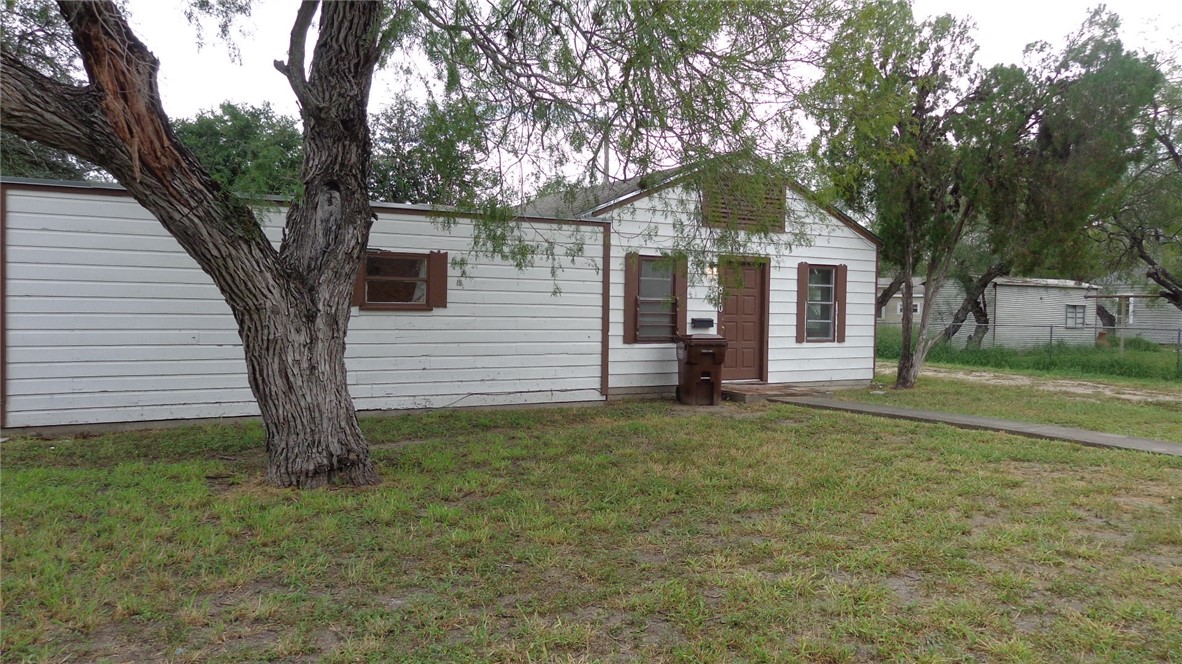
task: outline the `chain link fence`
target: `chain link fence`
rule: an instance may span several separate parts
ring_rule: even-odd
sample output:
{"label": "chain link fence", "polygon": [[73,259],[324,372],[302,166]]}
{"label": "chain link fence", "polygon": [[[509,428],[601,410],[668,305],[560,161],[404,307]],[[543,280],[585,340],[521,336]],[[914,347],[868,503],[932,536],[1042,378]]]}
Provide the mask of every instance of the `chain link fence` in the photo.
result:
{"label": "chain link fence", "polygon": [[[959,326],[950,326],[945,322],[932,322],[927,336],[943,339],[929,352],[928,361],[933,362],[1002,369],[1053,370],[1092,375],[1115,375],[1136,378],[1182,380],[1182,327],[1154,327],[1130,325],[1107,327],[1101,325],[1079,326],[1044,324],[977,324],[971,319]],[[878,321],[877,356],[882,359],[898,359],[902,346],[902,322]],[[919,331],[917,320],[913,328],[913,335]]]}

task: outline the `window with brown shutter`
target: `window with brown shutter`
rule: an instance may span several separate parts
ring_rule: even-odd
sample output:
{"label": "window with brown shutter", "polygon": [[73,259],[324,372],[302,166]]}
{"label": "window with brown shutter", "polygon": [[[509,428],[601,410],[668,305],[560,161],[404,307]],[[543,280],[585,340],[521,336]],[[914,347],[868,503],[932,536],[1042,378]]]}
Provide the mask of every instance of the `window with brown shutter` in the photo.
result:
{"label": "window with brown shutter", "polygon": [[675,265],[670,259],[657,256],[643,256],[636,253],[630,253],[625,256],[624,343],[668,343],[676,340],[677,336],[686,333],[686,301],[688,288],[684,260]]}
{"label": "window with brown shutter", "polygon": [[844,342],[846,338],[846,298],[848,269],[846,265],[823,265],[800,262],[797,271],[797,318],[796,343]]}
{"label": "window with brown shutter", "polygon": [[754,176],[738,174],[727,174],[702,185],[702,213],[703,223],[708,226],[741,230],[775,232],[784,232],[786,220],[786,183],[778,179],[758,178]]}
{"label": "window with brown shutter", "polygon": [[423,311],[447,307],[447,252],[414,253],[368,250],[354,286],[353,304],[363,310],[414,311]]}

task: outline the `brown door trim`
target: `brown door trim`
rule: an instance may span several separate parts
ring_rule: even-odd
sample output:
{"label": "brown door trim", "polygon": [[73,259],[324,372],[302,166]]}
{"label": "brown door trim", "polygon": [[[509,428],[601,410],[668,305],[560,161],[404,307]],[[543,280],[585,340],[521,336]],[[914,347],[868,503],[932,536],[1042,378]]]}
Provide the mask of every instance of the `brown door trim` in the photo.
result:
{"label": "brown door trim", "polygon": [[[767,383],[769,376],[770,337],[770,316],[771,308],[770,303],[771,262],[768,257],[760,256],[736,256],[724,258],[722,262],[729,262],[736,267],[751,266],[755,267],[758,275],[758,287],[757,296],[762,308],[762,314],[759,326],[759,332],[762,336],[762,341],[758,346],[762,357],[758,367],[758,379]],[[721,326],[725,306],[725,299],[718,313],[719,323]],[[743,379],[728,379],[732,380],[745,380]]]}
{"label": "brown door trim", "polygon": [[766,384],[769,380],[770,331],[770,312],[771,308],[770,295],[771,265],[770,261],[765,259],[759,262],[760,267],[763,308],[762,333],[763,337],[763,360],[761,370],[761,380]]}

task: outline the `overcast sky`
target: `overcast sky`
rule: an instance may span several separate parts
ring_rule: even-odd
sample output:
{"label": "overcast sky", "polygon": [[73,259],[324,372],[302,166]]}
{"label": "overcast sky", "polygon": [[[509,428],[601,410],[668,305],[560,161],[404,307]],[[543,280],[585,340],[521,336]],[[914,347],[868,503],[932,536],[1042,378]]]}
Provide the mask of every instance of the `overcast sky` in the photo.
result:
{"label": "overcast sky", "polygon": [[[244,22],[249,35],[238,40],[242,63],[231,62],[226,48],[207,33],[208,44],[199,51],[192,36],[193,31],[182,14],[187,0],[131,0],[132,23],[139,36],[161,60],[161,88],[166,112],[175,117],[189,116],[226,100],[256,104],[268,100],[280,112],[296,115],[296,105],[284,78],[273,68],[272,61],[286,58],[287,40],[297,4],[289,0],[256,0],[252,17]],[[1002,62],[1018,62],[1025,44],[1040,39],[1056,44],[1081,24],[1095,0],[914,0],[917,17],[945,13],[971,17],[978,25],[979,62],[986,65]],[[1122,0],[1109,5],[1124,18],[1124,37],[1128,45],[1160,51],[1167,48],[1170,35],[1182,33],[1182,3],[1175,0]],[[381,107],[391,94],[409,87],[389,71],[379,73],[373,91],[371,109]]]}

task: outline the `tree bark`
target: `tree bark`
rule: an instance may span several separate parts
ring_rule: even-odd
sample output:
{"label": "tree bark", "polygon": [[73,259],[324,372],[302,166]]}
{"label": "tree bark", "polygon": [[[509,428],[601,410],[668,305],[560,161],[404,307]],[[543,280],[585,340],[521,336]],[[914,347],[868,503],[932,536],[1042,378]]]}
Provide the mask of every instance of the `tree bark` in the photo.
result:
{"label": "tree bark", "polygon": [[1097,303],[1096,308],[1096,314],[1105,330],[1115,330],[1116,326],[1116,317],[1101,304]]}
{"label": "tree bark", "polygon": [[1164,289],[1158,295],[1180,310],[1182,310],[1182,279],[1172,273],[1159,263],[1145,247],[1144,237],[1137,233],[1129,233],[1128,238],[1131,245],[1138,256],[1147,265],[1146,276]]}
{"label": "tree bark", "polygon": [[886,305],[900,290],[903,284],[903,277],[901,271],[892,281],[883,292],[878,294],[876,298],[876,318],[881,316]]}
{"label": "tree bark", "polygon": [[[912,239],[912,229],[909,223],[907,245],[905,249],[905,262],[898,278],[902,279],[902,286],[903,298],[902,305],[900,357],[896,375],[895,389],[907,389],[914,387],[917,371],[912,341],[913,321],[912,305],[914,293],[913,275],[914,255],[914,243]],[[925,291],[925,305],[927,299]]]}
{"label": "tree bark", "polygon": [[112,2],[58,2],[70,28],[90,80],[87,87],[68,86],[44,77],[6,51],[2,52],[0,123],[19,136],[70,152],[106,169],[154,216],[213,280],[233,312],[242,338],[250,383],[264,422],[268,460],[267,480],[275,485],[308,488],[332,483],[371,484],[378,480],[348,392],[344,354],[351,288],[365,248],[372,219],[365,183],[371,155],[366,110],[377,50],[381,8],[377,2],[333,2],[321,7],[320,29],[310,73],[305,81],[302,43],[318,2],[305,2],[298,12],[288,72],[305,120],[304,199],[290,205],[283,247],[276,252],[251,209],[229,192],[222,191],[175,136],[161,106],[157,84],[158,61],[137,38]]}
{"label": "tree bark", "polygon": [[983,339],[988,332],[990,323],[983,293],[973,303],[971,308],[974,318],[976,324],[972,333],[966,343],[966,349],[979,349]]}
{"label": "tree bark", "polygon": [[990,283],[998,277],[1008,274],[1010,268],[1003,262],[991,265],[986,271],[970,284],[965,293],[964,298],[960,306],[953,316],[951,322],[940,335],[943,341],[948,342],[952,340],[960,330],[967,318]]}

